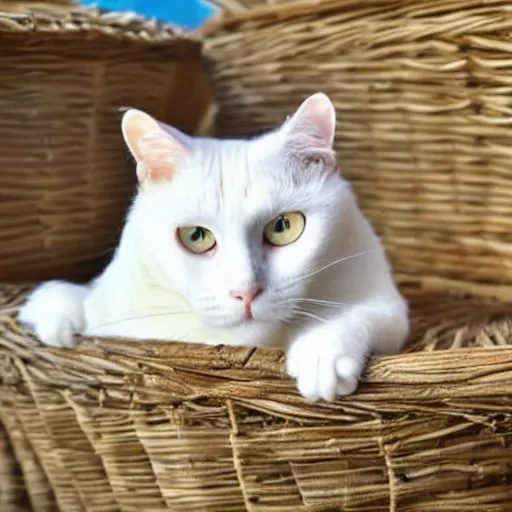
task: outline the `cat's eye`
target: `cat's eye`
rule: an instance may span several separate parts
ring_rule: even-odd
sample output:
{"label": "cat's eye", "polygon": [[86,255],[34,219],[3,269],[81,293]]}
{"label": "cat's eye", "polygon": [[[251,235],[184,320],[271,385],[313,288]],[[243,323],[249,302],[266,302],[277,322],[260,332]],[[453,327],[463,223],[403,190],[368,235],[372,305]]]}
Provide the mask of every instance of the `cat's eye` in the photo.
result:
{"label": "cat's eye", "polygon": [[295,242],[303,233],[305,226],[305,218],[303,214],[299,212],[290,212],[281,214],[266,225],[264,229],[264,237],[265,241],[274,246],[284,246]]}
{"label": "cat's eye", "polygon": [[199,254],[205,253],[212,249],[216,243],[215,237],[211,231],[201,226],[192,226],[190,227],[184,227],[178,228],[178,236],[183,246],[192,253]]}

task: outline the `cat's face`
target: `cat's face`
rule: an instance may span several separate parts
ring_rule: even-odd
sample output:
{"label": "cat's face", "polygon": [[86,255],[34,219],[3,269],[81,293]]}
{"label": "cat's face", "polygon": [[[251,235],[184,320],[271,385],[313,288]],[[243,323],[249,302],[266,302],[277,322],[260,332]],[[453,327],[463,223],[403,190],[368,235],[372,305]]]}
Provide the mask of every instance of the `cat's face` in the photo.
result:
{"label": "cat's face", "polygon": [[[153,155],[164,156],[156,161],[139,158],[139,173],[145,181],[136,200],[132,217],[139,227],[146,254],[150,254],[154,264],[166,277],[168,286],[185,297],[194,311],[207,326],[232,328],[244,325],[292,320],[302,310],[315,272],[329,249],[330,242],[346,192],[346,185],[336,173],[331,147],[334,130],[332,106],[326,97],[316,95],[304,104],[295,116],[278,131],[252,141],[226,141],[178,139],[176,133],[160,134],[165,138],[154,137]],[[150,165],[156,172],[159,179],[148,179]],[[171,145],[167,146],[165,137],[170,137]]]}

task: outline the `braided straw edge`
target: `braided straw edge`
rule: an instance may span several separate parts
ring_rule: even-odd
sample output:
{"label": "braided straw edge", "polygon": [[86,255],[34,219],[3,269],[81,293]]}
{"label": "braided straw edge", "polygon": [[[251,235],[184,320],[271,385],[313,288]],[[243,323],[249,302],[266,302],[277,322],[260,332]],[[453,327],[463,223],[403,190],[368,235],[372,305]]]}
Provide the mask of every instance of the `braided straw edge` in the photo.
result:
{"label": "braided straw edge", "polygon": [[106,12],[96,8],[75,8],[71,10],[54,7],[50,8],[31,7],[25,13],[5,12],[0,11],[0,37],[7,33],[30,33],[51,34],[55,36],[74,34],[88,34],[113,39],[120,39],[149,44],[163,44],[179,39],[200,43],[201,39],[198,35],[181,29],[173,25],[149,19],[131,12]]}

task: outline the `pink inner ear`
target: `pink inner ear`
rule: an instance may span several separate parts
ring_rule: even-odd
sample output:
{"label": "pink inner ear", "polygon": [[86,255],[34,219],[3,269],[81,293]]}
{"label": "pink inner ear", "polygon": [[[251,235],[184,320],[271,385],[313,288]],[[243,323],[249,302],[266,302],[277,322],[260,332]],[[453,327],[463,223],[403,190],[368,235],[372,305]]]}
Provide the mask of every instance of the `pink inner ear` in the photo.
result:
{"label": "pink inner ear", "polygon": [[164,130],[156,120],[143,112],[135,110],[130,110],[125,114],[122,124],[122,128],[125,140],[137,163],[137,173],[139,181],[152,180],[171,179],[174,173],[185,157],[187,150],[173,135]]}
{"label": "pink inner ear", "polygon": [[186,151],[183,145],[170,135],[164,131],[160,131],[159,133],[142,138],[139,143],[140,157],[140,161],[146,170],[149,178],[153,181],[164,179],[171,179],[174,173],[182,163],[186,155]]}
{"label": "pink inner ear", "polygon": [[326,94],[318,93],[305,100],[294,115],[284,125],[282,129],[285,139],[285,151],[292,157],[298,158],[307,165],[312,161],[321,160],[329,167],[334,167],[336,163],[335,153],[332,148],[335,131],[335,109]]}
{"label": "pink inner ear", "polygon": [[317,94],[311,97],[310,97],[306,104],[307,108],[307,112],[310,116],[311,122],[317,128],[318,134],[327,146],[331,147],[334,141],[335,127],[336,118],[334,108],[328,97],[322,94]]}
{"label": "pink inner ear", "polygon": [[288,123],[288,132],[291,136],[298,135],[305,135],[314,139],[318,148],[330,149],[334,141],[336,116],[334,107],[328,97],[322,93],[317,93],[306,99],[293,116]]}

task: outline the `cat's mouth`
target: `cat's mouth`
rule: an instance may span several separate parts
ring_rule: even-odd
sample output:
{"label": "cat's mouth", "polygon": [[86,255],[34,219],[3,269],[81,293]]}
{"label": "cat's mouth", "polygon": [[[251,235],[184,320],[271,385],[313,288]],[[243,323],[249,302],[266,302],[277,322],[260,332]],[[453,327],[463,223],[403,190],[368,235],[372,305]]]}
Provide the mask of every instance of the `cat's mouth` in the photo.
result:
{"label": "cat's mouth", "polygon": [[238,319],[234,320],[231,325],[231,327],[247,326],[255,323],[256,319],[253,314],[252,311],[245,311],[243,316],[239,316]]}
{"label": "cat's mouth", "polygon": [[247,323],[251,322],[255,320],[254,317],[251,306],[250,305],[246,305],[245,307],[244,316],[244,322]]}
{"label": "cat's mouth", "polygon": [[248,313],[239,311],[235,312],[231,311],[213,315],[200,315],[204,324],[214,328],[229,329],[233,329],[240,327],[252,325],[257,322],[252,311]]}
{"label": "cat's mouth", "polygon": [[266,323],[275,319],[273,308],[269,310],[267,304],[260,304],[258,300],[254,303],[244,304],[227,304],[223,307],[221,306],[212,310],[197,311],[198,317],[199,315],[204,323],[212,327],[226,329],[233,329],[240,327],[254,326],[256,324]]}

